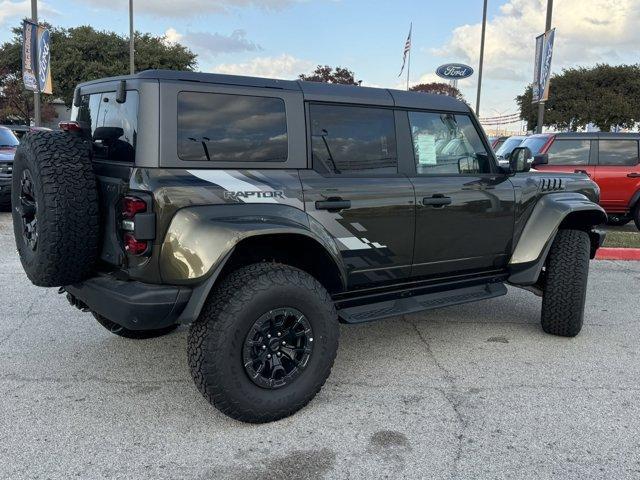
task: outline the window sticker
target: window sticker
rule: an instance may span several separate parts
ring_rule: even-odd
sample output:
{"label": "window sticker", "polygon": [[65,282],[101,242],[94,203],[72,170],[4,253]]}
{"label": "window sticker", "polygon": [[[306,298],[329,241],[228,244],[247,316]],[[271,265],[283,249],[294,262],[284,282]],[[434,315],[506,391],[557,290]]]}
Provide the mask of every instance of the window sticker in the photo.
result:
{"label": "window sticker", "polygon": [[436,152],[436,139],[434,135],[421,133],[417,133],[415,136],[415,141],[418,159],[418,164],[423,165],[437,165]]}

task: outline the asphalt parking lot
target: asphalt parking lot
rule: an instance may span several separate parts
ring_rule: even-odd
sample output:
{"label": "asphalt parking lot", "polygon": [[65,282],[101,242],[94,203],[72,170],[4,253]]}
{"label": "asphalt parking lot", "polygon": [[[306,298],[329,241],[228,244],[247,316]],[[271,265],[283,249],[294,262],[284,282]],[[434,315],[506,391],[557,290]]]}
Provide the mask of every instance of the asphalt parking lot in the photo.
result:
{"label": "asphalt parking lot", "polygon": [[529,293],[512,288],[507,296],[480,303],[448,308],[367,325],[342,327],[340,349],[332,374],[322,392],[301,412],[277,423],[257,426],[239,423],[220,414],[203,399],[192,384],[186,362],[186,327],[161,339],[134,341],[112,336],[88,315],[74,309],[53,289],[34,288],[24,275],[14,248],[9,214],[1,213],[0,226],[0,479],[73,478],[191,479],[370,478],[640,478],[640,298],[640,263],[592,261],[584,330],[575,340],[547,336],[539,327],[540,299]]}

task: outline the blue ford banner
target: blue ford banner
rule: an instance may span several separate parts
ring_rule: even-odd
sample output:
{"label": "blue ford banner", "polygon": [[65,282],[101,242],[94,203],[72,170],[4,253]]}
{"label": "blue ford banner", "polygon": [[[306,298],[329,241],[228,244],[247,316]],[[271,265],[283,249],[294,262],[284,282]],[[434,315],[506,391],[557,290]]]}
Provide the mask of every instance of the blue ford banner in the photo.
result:
{"label": "blue ford banner", "polygon": [[23,80],[26,89],[48,94],[52,94],[52,86],[50,64],[50,34],[47,29],[37,24],[27,20],[23,20],[23,50],[22,54]]}
{"label": "blue ford banner", "polygon": [[436,70],[436,74],[442,78],[453,80],[457,80],[467,78],[471,76],[474,72],[473,68],[467,65],[455,63],[440,65]]}
{"label": "blue ford banner", "polygon": [[547,100],[549,95],[549,84],[551,73],[551,66],[555,34],[555,28],[536,38],[536,50],[534,64],[533,102],[534,103],[543,102]]}

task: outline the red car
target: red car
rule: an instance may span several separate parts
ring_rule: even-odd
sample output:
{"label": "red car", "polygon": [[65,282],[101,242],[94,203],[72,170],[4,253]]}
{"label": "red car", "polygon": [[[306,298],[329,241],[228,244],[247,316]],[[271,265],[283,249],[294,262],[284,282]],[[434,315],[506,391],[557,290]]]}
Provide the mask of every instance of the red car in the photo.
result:
{"label": "red car", "polygon": [[640,133],[573,133],[538,134],[528,137],[520,146],[529,148],[535,156],[531,167],[541,171],[573,172],[586,174],[598,184],[601,190],[600,203],[609,215],[609,223],[613,225],[624,225],[633,219],[640,230],[640,154],[639,149]]}

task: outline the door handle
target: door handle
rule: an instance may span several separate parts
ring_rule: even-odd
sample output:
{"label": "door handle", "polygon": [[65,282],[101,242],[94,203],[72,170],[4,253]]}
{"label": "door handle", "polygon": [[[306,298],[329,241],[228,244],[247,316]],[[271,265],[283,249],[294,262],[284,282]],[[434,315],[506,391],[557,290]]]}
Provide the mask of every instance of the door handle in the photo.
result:
{"label": "door handle", "polygon": [[451,197],[447,197],[442,195],[434,195],[431,197],[423,197],[423,205],[429,205],[435,207],[443,207],[452,203]]}
{"label": "door handle", "polygon": [[587,170],[577,169],[573,171],[575,172],[573,173],[581,173],[586,175],[590,177],[590,175]]}
{"label": "door handle", "polygon": [[631,178],[640,178],[640,173],[636,172],[633,172],[626,175],[628,176],[626,177]]}
{"label": "door handle", "polygon": [[327,210],[331,212],[336,212],[347,209],[351,207],[351,200],[344,200],[340,198],[330,198],[329,200],[315,201],[315,208],[318,210]]}

